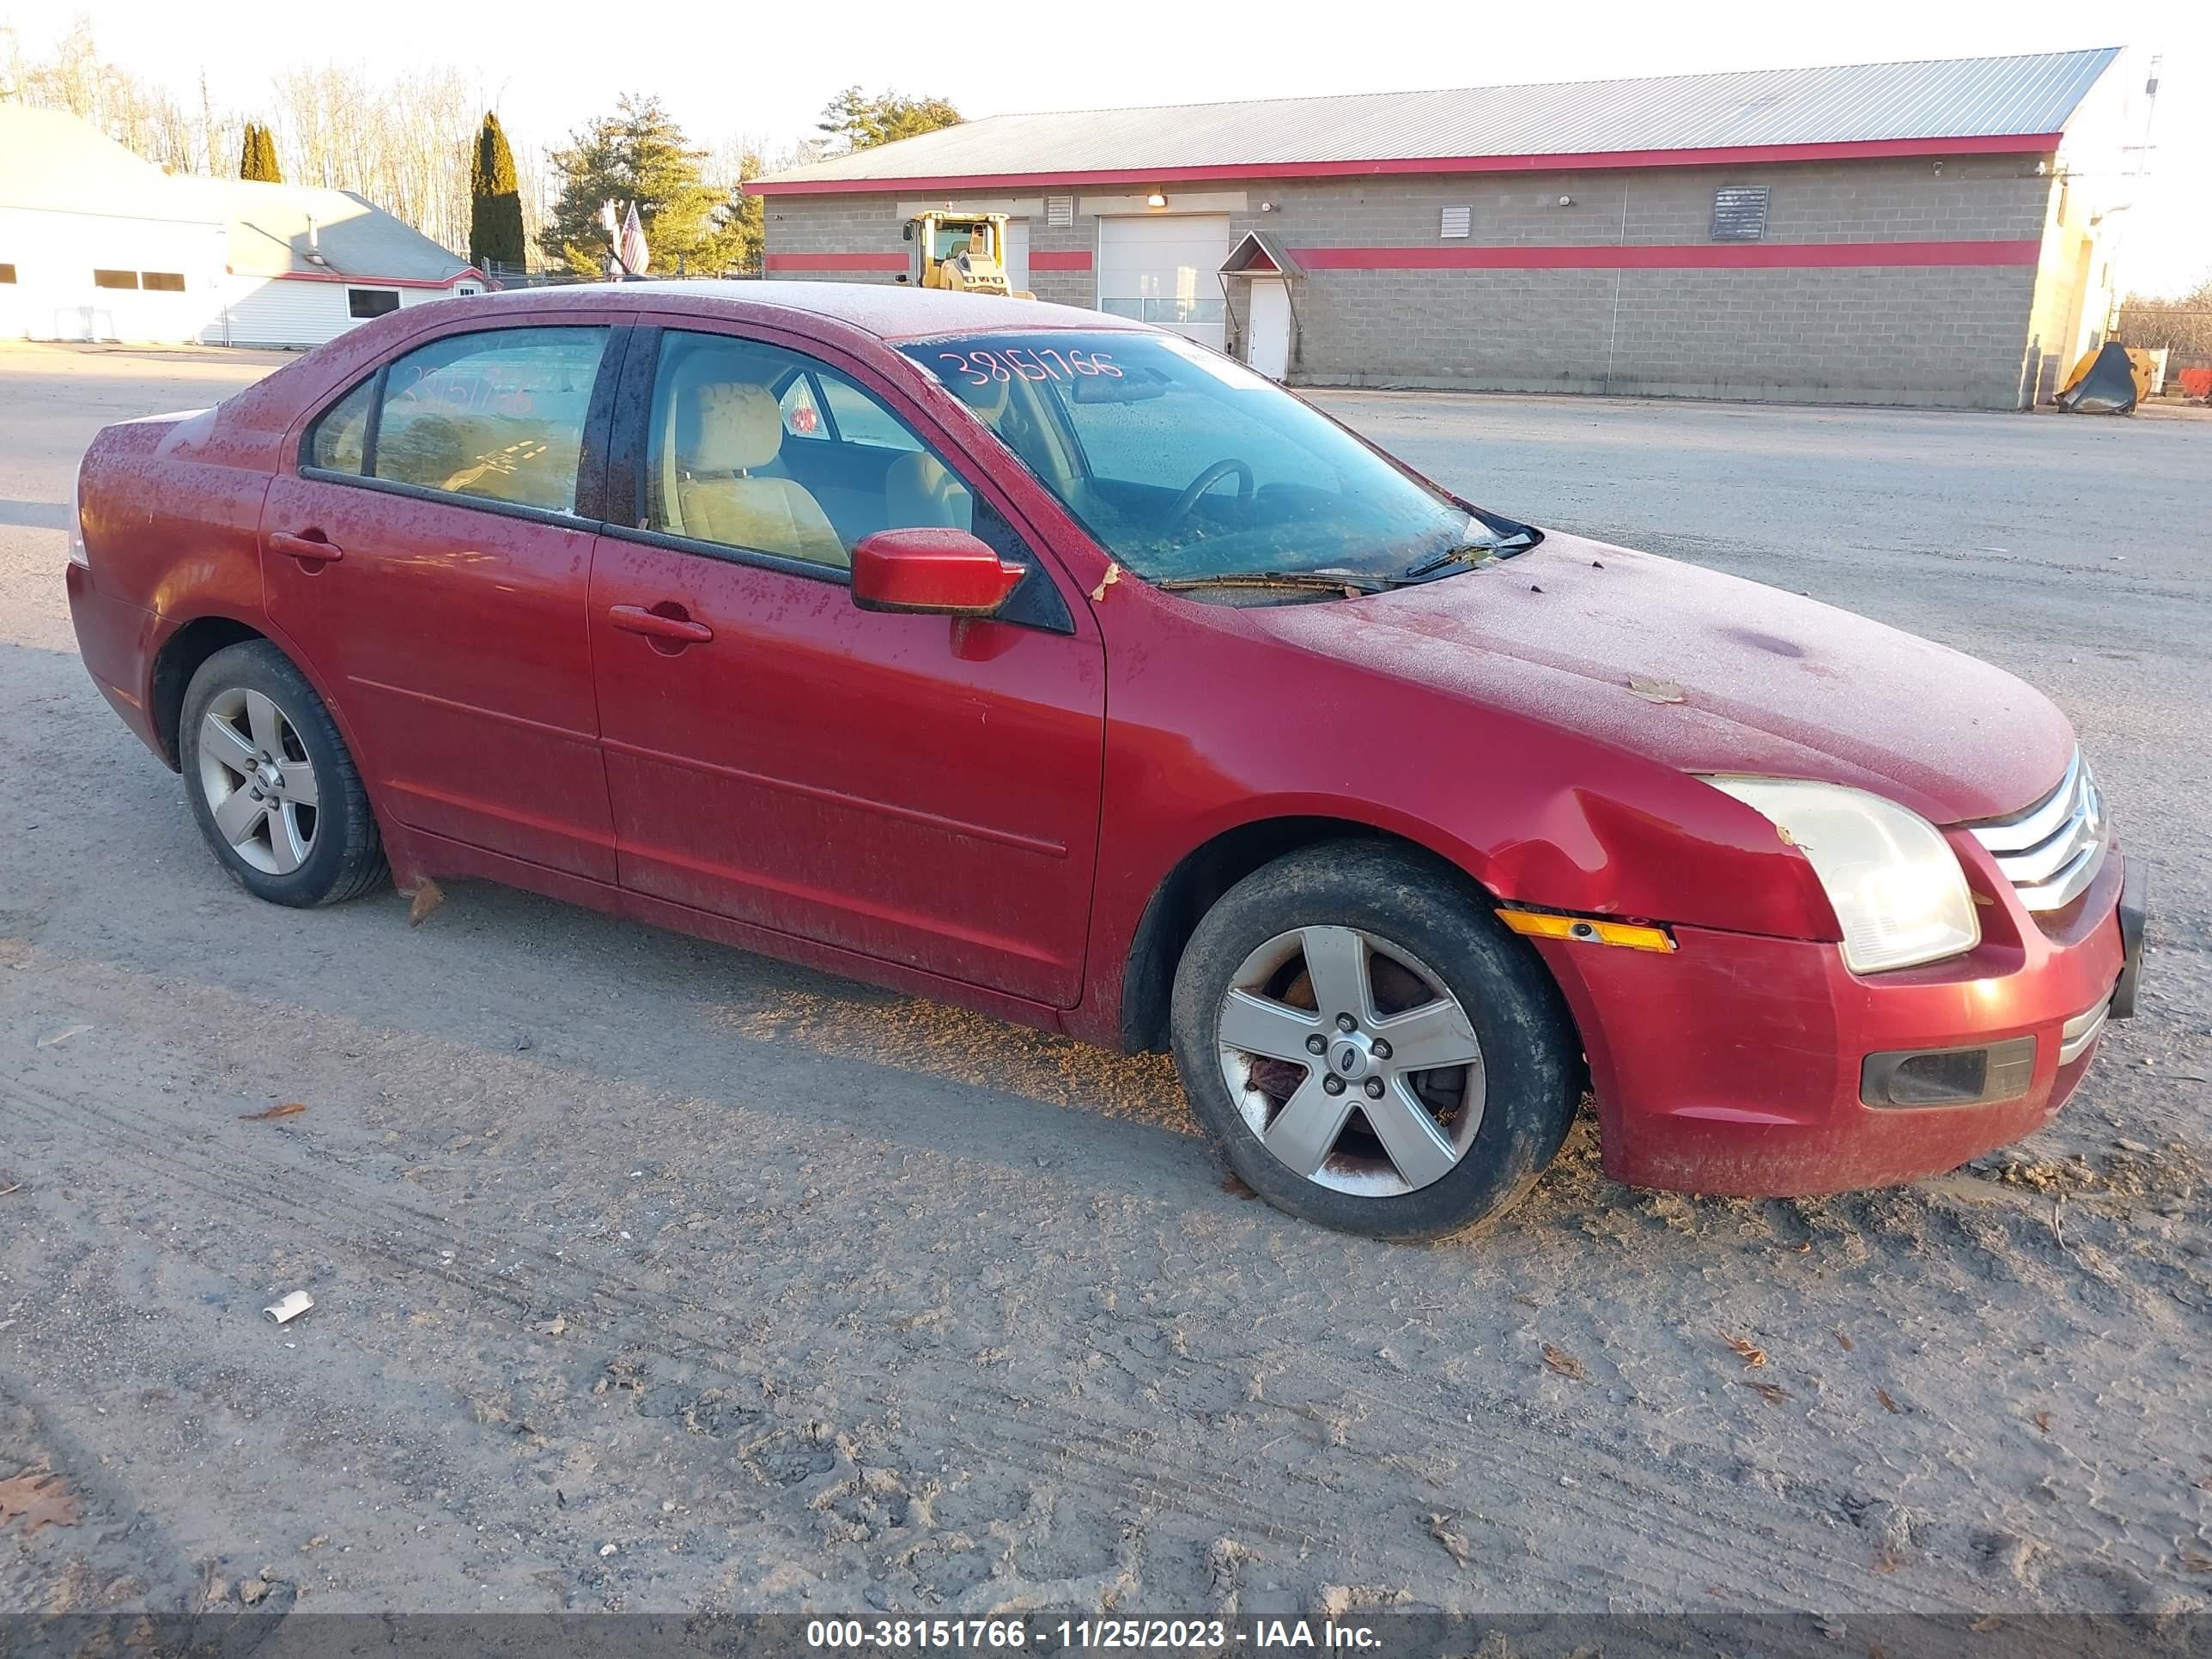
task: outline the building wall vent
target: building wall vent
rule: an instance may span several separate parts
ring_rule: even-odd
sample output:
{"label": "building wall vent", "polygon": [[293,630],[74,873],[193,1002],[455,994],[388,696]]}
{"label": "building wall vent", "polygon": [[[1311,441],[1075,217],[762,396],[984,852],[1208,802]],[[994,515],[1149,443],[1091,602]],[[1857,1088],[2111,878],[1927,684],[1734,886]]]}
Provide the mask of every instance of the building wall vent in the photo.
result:
{"label": "building wall vent", "polygon": [[1074,216],[1074,198],[1071,196],[1059,196],[1046,198],[1046,224],[1051,228],[1072,228]]}
{"label": "building wall vent", "polygon": [[1466,239],[1471,234],[1471,207],[1464,205],[1443,207],[1441,210],[1439,236],[1444,239]]}
{"label": "building wall vent", "polygon": [[1723,186],[1716,191],[1709,240],[1715,241],[1754,241],[1763,240],[1767,224],[1770,193],[1767,186]]}

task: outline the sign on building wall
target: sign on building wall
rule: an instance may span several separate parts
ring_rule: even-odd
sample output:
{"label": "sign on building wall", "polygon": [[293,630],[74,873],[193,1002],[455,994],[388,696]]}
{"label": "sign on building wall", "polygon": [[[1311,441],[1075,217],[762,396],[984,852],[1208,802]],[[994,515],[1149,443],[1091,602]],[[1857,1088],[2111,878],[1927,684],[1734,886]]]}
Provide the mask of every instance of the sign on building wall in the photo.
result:
{"label": "sign on building wall", "polygon": [[1717,189],[1709,239],[1714,241],[1752,241],[1762,240],[1766,228],[1770,193],[1767,186],[1725,186]]}

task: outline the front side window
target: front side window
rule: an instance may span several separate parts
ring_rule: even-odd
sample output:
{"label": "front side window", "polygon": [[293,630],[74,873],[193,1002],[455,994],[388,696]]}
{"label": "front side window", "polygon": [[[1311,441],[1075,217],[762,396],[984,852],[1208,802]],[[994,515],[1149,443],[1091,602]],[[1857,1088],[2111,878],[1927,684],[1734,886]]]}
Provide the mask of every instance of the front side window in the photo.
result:
{"label": "front side window", "polygon": [[1492,531],[1462,506],[1402,471],[1328,417],[1246,367],[1176,337],[1152,332],[1052,333],[955,337],[902,348],[972,410],[1122,566],[1152,580],[1171,581],[1261,573],[1340,574],[1389,581],[1452,549],[1493,539]]}
{"label": "front side window", "polygon": [[827,364],[776,346],[730,337],[671,331],[662,337],[651,410],[645,471],[645,527],[694,540],[841,569],[849,568],[851,549],[869,534],[889,528],[946,526],[971,530],[1012,560],[1026,562],[1012,529],[875,395]]}
{"label": "front side window", "polygon": [[450,493],[566,513],[574,512],[584,428],[609,331],[594,325],[505,329],[447,337],[394,361],[387,369],[371,449],[374,477]]}

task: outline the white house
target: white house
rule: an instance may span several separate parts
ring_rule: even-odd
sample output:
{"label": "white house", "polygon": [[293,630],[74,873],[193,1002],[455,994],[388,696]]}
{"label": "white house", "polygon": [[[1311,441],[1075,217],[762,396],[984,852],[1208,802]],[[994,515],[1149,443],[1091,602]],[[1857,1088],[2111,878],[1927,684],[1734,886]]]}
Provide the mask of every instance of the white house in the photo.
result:
{"label": "white house", "polygon": [[0,337],[300,347],[322,343],[365,319],[426,300],[483,291],[489,284],[474,267],[356,194],[334,189],[168,175],[67,113],[0,104]]}

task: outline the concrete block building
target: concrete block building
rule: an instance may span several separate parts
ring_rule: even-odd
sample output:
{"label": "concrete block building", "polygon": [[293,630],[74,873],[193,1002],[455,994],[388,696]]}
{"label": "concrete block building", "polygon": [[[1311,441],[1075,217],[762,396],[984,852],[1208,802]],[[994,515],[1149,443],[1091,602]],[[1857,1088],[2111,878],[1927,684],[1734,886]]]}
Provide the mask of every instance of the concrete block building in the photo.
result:
{"label": "concrete block building", "polygon": [[1010,214],[1009,275],[1039,297],[1148,319],[1235,354],[1292,384],[1595,392],[2013,409],[2047,398],[2065,367],[2101,337],[2112,310],[2114,231],[2102,216],[2142,118],[2118,48],[2027,56],[990,118],[767,176],[749,186],[765,198],[767,276],[905,281],[904,221],[932,207]]}

